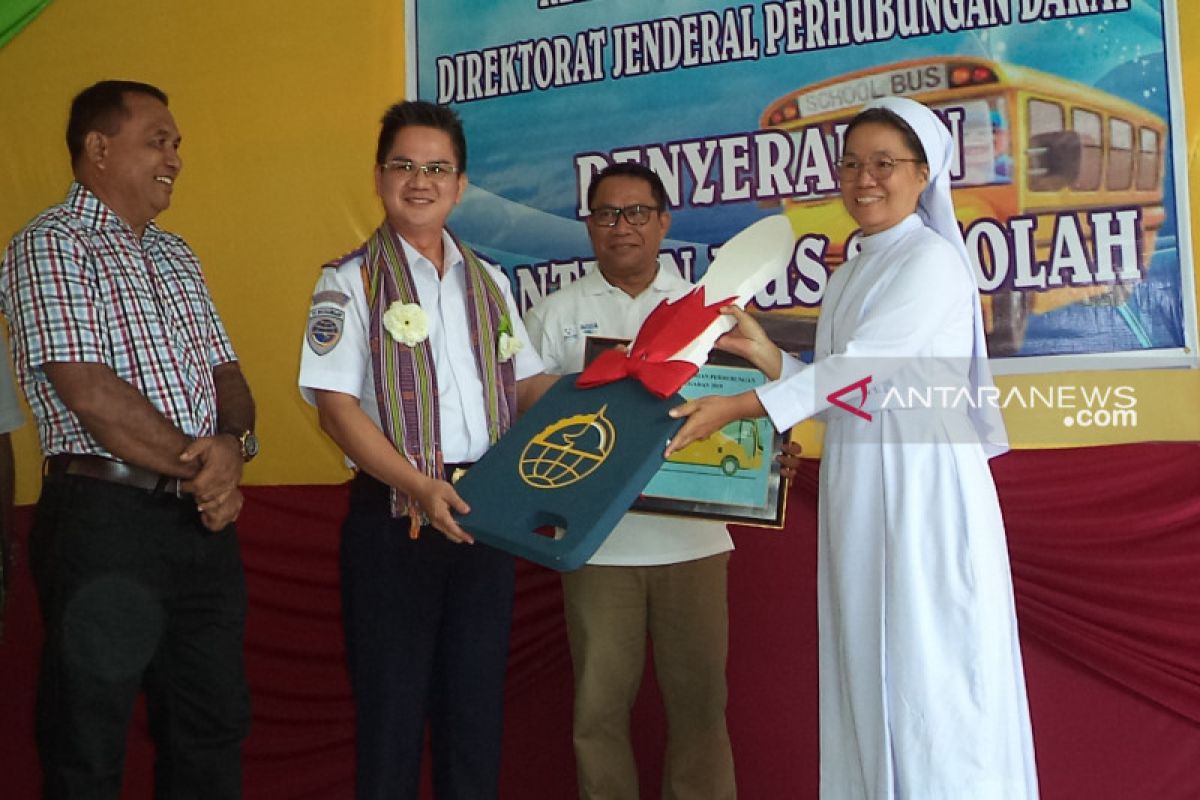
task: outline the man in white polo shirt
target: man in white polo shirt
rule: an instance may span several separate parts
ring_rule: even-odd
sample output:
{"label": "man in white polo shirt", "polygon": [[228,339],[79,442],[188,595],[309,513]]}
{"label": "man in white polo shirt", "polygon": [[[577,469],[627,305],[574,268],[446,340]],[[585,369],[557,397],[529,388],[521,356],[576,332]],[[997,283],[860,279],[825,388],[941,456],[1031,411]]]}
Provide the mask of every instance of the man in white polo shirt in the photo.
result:
{"label": "man in white polo shirt", "polygon": [[[637,695],[644,670],[647,633],[653,644],[655,672],[663,698],[669,728],[662,798],[720,800],[736,796],[731,748],[725,720],[728,619],[726,594],[727,564],[733,543],[724,525],[712,522],[628,513],[586,566],[563,576],[568,634],[575,675],[574,741],[580,798],[637,798],[638,779],[629,730],[629,713]],[[632,338],[650,312],[664,299],[676,299],[692,287],[678,274],[659,268],[656,254],[671,224],[663,185],[656,173],[638,164],[613,164],[599,173],[589,187],[587,226],[599,268],[541,301],[525,317],[526,327],[548,373],[565,374],[582,370],[587,336]]]}

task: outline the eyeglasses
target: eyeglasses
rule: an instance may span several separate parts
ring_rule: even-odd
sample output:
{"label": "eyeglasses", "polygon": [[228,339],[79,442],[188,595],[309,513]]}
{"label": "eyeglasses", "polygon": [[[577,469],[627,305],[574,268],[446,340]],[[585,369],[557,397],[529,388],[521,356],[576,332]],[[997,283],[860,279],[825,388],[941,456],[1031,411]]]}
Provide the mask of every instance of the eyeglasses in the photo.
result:
{"label": "eyeglasses", "polygon": [[437,182],[445,182],[458,173],[459,169],[447,162],[437,161],[419,164],[409,159],[392,159],[381,164],[380,167],[386,172],[392,172],[398,175],[402,180],[409,180],[419,171],[431,180]]}
{"label": "eyeglasses", "polygon": [[844,180],[856,178],[865,166],[868,173],[876,180],[884,180],[890,177],[894,171],[896,164],[901,162],[922,163],[920,159],[912,158],[894,158],[887,156],[878,156],[865,161],[852,157],[843,158],[835,163],[840,179]]}
{"label": "eyeglasses", "polygon": [[622,215],[631,226],[641,226],[647,224],[650,219],[651,213],[659,210],[659,207],[654,205],[634,204],[624,207],[602,207],[591,210],[590,220],[599,226],[608,227],[615,227]]}

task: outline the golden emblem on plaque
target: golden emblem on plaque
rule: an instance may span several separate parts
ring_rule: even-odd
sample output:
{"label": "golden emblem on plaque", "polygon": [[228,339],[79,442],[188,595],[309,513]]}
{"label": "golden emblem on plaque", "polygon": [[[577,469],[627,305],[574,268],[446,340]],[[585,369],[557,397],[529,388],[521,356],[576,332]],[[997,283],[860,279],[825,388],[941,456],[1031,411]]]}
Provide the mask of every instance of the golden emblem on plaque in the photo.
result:
{"label": "golden emblem on plaque", "polygon": [[536,489],[557,489],[573,484],[585,478],[597,469],[611,453],[616,440],[616,428],[605,415],[607,404],[594,413],[571,416],[550,424],[530,440],[522,452],[518,467],[520,476],[525,483]]}

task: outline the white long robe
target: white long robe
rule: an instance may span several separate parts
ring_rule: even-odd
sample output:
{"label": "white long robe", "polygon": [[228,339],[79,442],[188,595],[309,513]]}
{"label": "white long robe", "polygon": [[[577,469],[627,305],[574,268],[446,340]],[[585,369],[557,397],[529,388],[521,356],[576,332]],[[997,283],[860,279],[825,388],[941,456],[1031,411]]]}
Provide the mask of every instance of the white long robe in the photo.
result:
{"label": "white long robe", "polygon": [[[789,363],[781,380],[759,391],[761,399],[779,430],[822,411],[827,423],[820,481],[818,579],[821,797],[827,800],[1025,800],[1037,797],[1037,779],[1003,523],[989,464],[959,396],[951,409],[898,408],[909,388],[966,386],[972,348],[974,284],[954,250],[914,215],[893,228],[863,240],[863,250],[831,275],[818,326],[814,367]],[[865,410],[871,421],[828,403],[828,393],[870,377]],[[851,391],[842,400],[858,408],[859,394]]]}

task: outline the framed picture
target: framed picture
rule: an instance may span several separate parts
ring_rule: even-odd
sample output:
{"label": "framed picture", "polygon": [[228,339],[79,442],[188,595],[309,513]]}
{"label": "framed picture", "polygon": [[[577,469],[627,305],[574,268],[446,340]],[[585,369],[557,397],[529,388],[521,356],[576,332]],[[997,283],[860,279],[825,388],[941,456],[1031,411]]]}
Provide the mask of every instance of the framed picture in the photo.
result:
{"label": "framed picture", "polygon": [[[782,528],[787,492],[776,456],[780,452],[785,436],[777,433],[767,418],[736,420],[704,440],[695,442],[676,453],[662,465],[631,509],[639,512],[699,517],[746,525]],[[729,353],[713,350],[707,363],[679,392],[687,399],[710,394],[735,394],[767,383],[766,377],[748,362]],[[601,351],[629,342],[621,338],[588,337],[585,347],[585,363],[590,363]]]}

